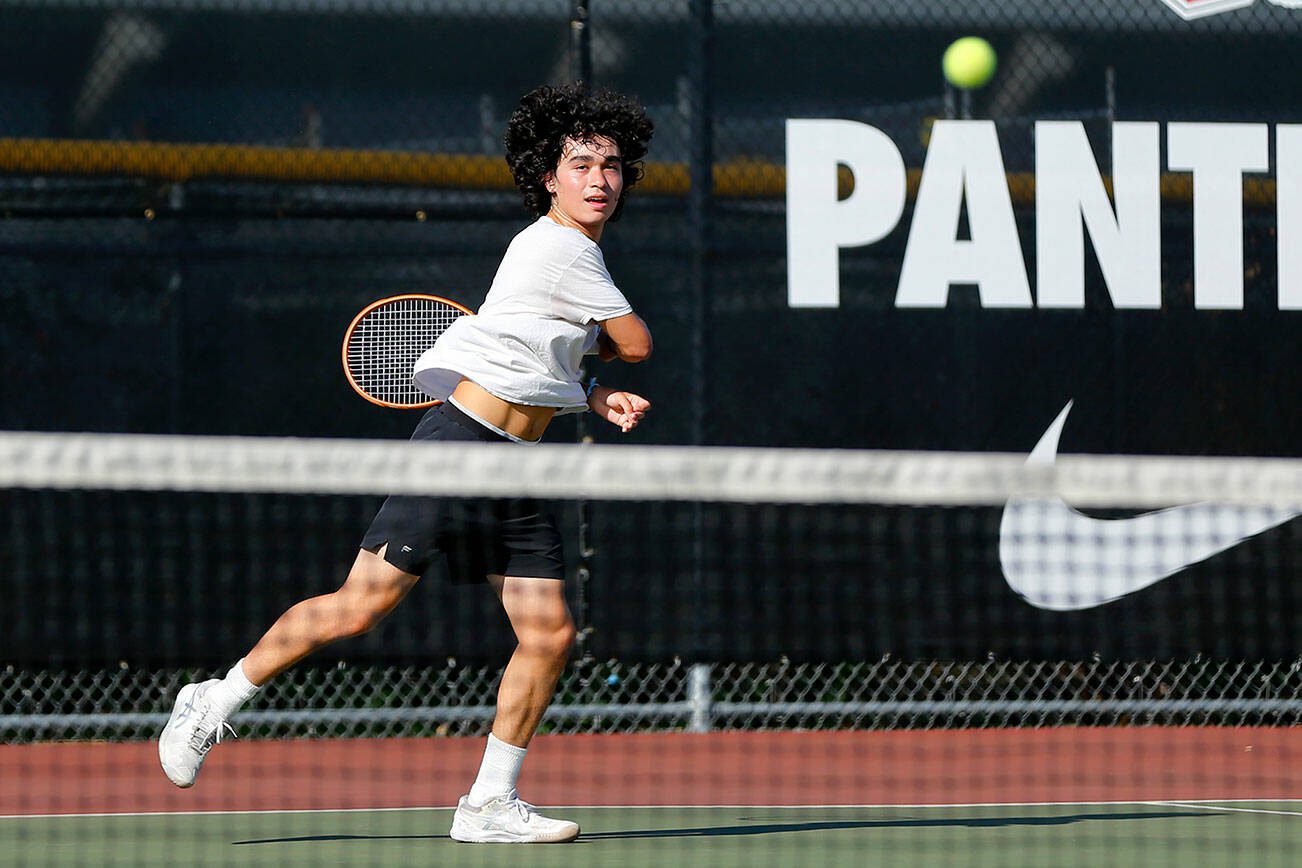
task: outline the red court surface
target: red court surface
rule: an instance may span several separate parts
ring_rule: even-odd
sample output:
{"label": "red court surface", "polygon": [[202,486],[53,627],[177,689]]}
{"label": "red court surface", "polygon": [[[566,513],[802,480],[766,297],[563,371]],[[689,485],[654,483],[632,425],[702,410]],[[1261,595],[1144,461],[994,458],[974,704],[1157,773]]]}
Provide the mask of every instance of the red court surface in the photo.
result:
{"label": "red court surface", "polygon": [[[532,745],[519,786],[526,799],[544,805],[896,805],[1185,800],[1296,799],[1302,796],[1302,728],[1135,727],[1024,729],[539,736]],[[481,738],[227,741],[215,748],[195,788],[181,791],[165,779],[158,765],[155,743],[65,743],[0,746],[0,815],[422,807],[454,805],[476,774],[484,743]]]}

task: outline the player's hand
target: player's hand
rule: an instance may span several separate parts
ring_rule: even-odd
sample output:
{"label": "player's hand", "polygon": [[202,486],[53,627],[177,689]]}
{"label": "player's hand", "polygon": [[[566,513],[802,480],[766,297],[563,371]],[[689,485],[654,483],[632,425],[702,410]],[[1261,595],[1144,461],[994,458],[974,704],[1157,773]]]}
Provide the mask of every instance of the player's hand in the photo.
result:
{"label": "player's hand", "polygon": [[590,408],[607,421],[617,426],[626,434],[639,424],[645,416],[651,405],[648,400],[634,393],[610,389],[598,386],[594,391],[589,401]]}

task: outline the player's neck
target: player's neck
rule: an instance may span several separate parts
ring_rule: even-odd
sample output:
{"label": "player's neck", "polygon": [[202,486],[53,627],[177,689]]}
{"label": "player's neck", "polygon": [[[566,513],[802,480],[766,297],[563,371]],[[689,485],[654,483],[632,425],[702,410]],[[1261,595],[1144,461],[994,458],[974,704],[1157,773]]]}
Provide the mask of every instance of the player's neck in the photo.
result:
{"label": "player's neck", "polygon": [[599,244],[605,222],[592,225],[585,225],[575,220],[554,205],[546,216],[559,225],[578,230],[595,242]]}

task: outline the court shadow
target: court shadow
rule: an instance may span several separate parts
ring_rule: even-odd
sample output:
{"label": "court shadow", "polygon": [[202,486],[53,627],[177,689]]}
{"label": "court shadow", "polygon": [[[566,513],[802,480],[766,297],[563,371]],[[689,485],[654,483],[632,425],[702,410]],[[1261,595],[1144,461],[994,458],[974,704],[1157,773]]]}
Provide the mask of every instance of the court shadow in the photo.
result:
{"label": "court shadow", "polygon": [[1024,826],[1055,826],[1102,820],[1111,821],[1164,819],[1184,817],[1205,817],[1216,816],[1208,812],[1150,812],[1079,814],[1045,817],[1040,816],[972,817],[925,819],[871,820],[840,820],[772,823],[740,826],[721,826],[684,829],[661,829],[584,833],[578,842],[598,840],[648,838],[744,836],[853,829],[886,829],[963,827],[990,828]]}
{"label": "court shadow", "polygon": [[[906,818],[887,820],[839,820],[792,822],[770,822],[747,825],[712,826],[692,828],[634,830],[583,833],[576,843],[621,839],[636,839],[747,836],[858,829],[885,829],[965,827],[979,828],[1060,826],[1093,821],[1149,820],[1198,817],[1203,818],[1217,817],[1222,815],[1204,811],[1120,812],[1039,816],[969,817],[924,819]],[[232,845],[285,844],[305,844],[342,841],[413,840],[449,840],[447,834],[409,835],[324,834],[236,841]]]}
{"label": "court shadow", "polygon": [[450,839],[448,834],[414,835],[366,835],[344,834],[327,834],[303,836],[244,840],[231,842],[234,845],[310,843],[357,840],[362,841],[391,840],[427,840]]}

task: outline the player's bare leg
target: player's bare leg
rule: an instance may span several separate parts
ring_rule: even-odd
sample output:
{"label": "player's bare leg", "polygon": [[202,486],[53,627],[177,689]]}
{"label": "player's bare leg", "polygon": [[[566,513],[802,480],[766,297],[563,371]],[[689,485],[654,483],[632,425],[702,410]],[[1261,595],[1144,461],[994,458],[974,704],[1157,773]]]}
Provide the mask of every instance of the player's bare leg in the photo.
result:
{"label": "player's bare leg", "polygon": [[563,581],[552,579],[489,576],[489,582],[501,601],[519,642],[500,680],[496,715],[482,767],[469,795],[461,800],[452,826],[452,837],[458,841],[528,843],[572,841],[580,832],[576,823],[547,818],[517,796],[515,784],[528,745],[555,690],[556,683],[567,662],[575,637],[575,628],[563,595]]}
{"label": "player's bare leg", "polygon": [[319,648],[339,640],[362,635],[375,627],[407,594],[420,577],[402,571],[385,561],[382,547],[377,553],[361,549],[346,580],[337,591],[300,602],[281,615],[242,661],[244,673],[253,684],[261,685]]}
{"label": "player's bare leg", "polygon": [[575,628],[564,597],[562,580],[550,579],[489,576],[489,582],[501,601],[517,638],[518,644],[504,671],[498,693],[496,711],[492,732],[500,740],[521,747],[527,747],[553,695],[557,681],[567,662],[575,639]]}
{"label": "player's bare leg", "polygon": [[419,577],[398,570],[382,558],[383,549],[378,553],[361,550],[343,586],[335,592],[305,600],[287,610],[225,678],[184,685],[179,692],[171,715],[159,739],[159,760],[169,779],[182,788],[192,786],[211,748],[221,740],[224,731],[234,732],[227,721],[256,691],[258,687],[323,645],[369,631],[401,601]]}

